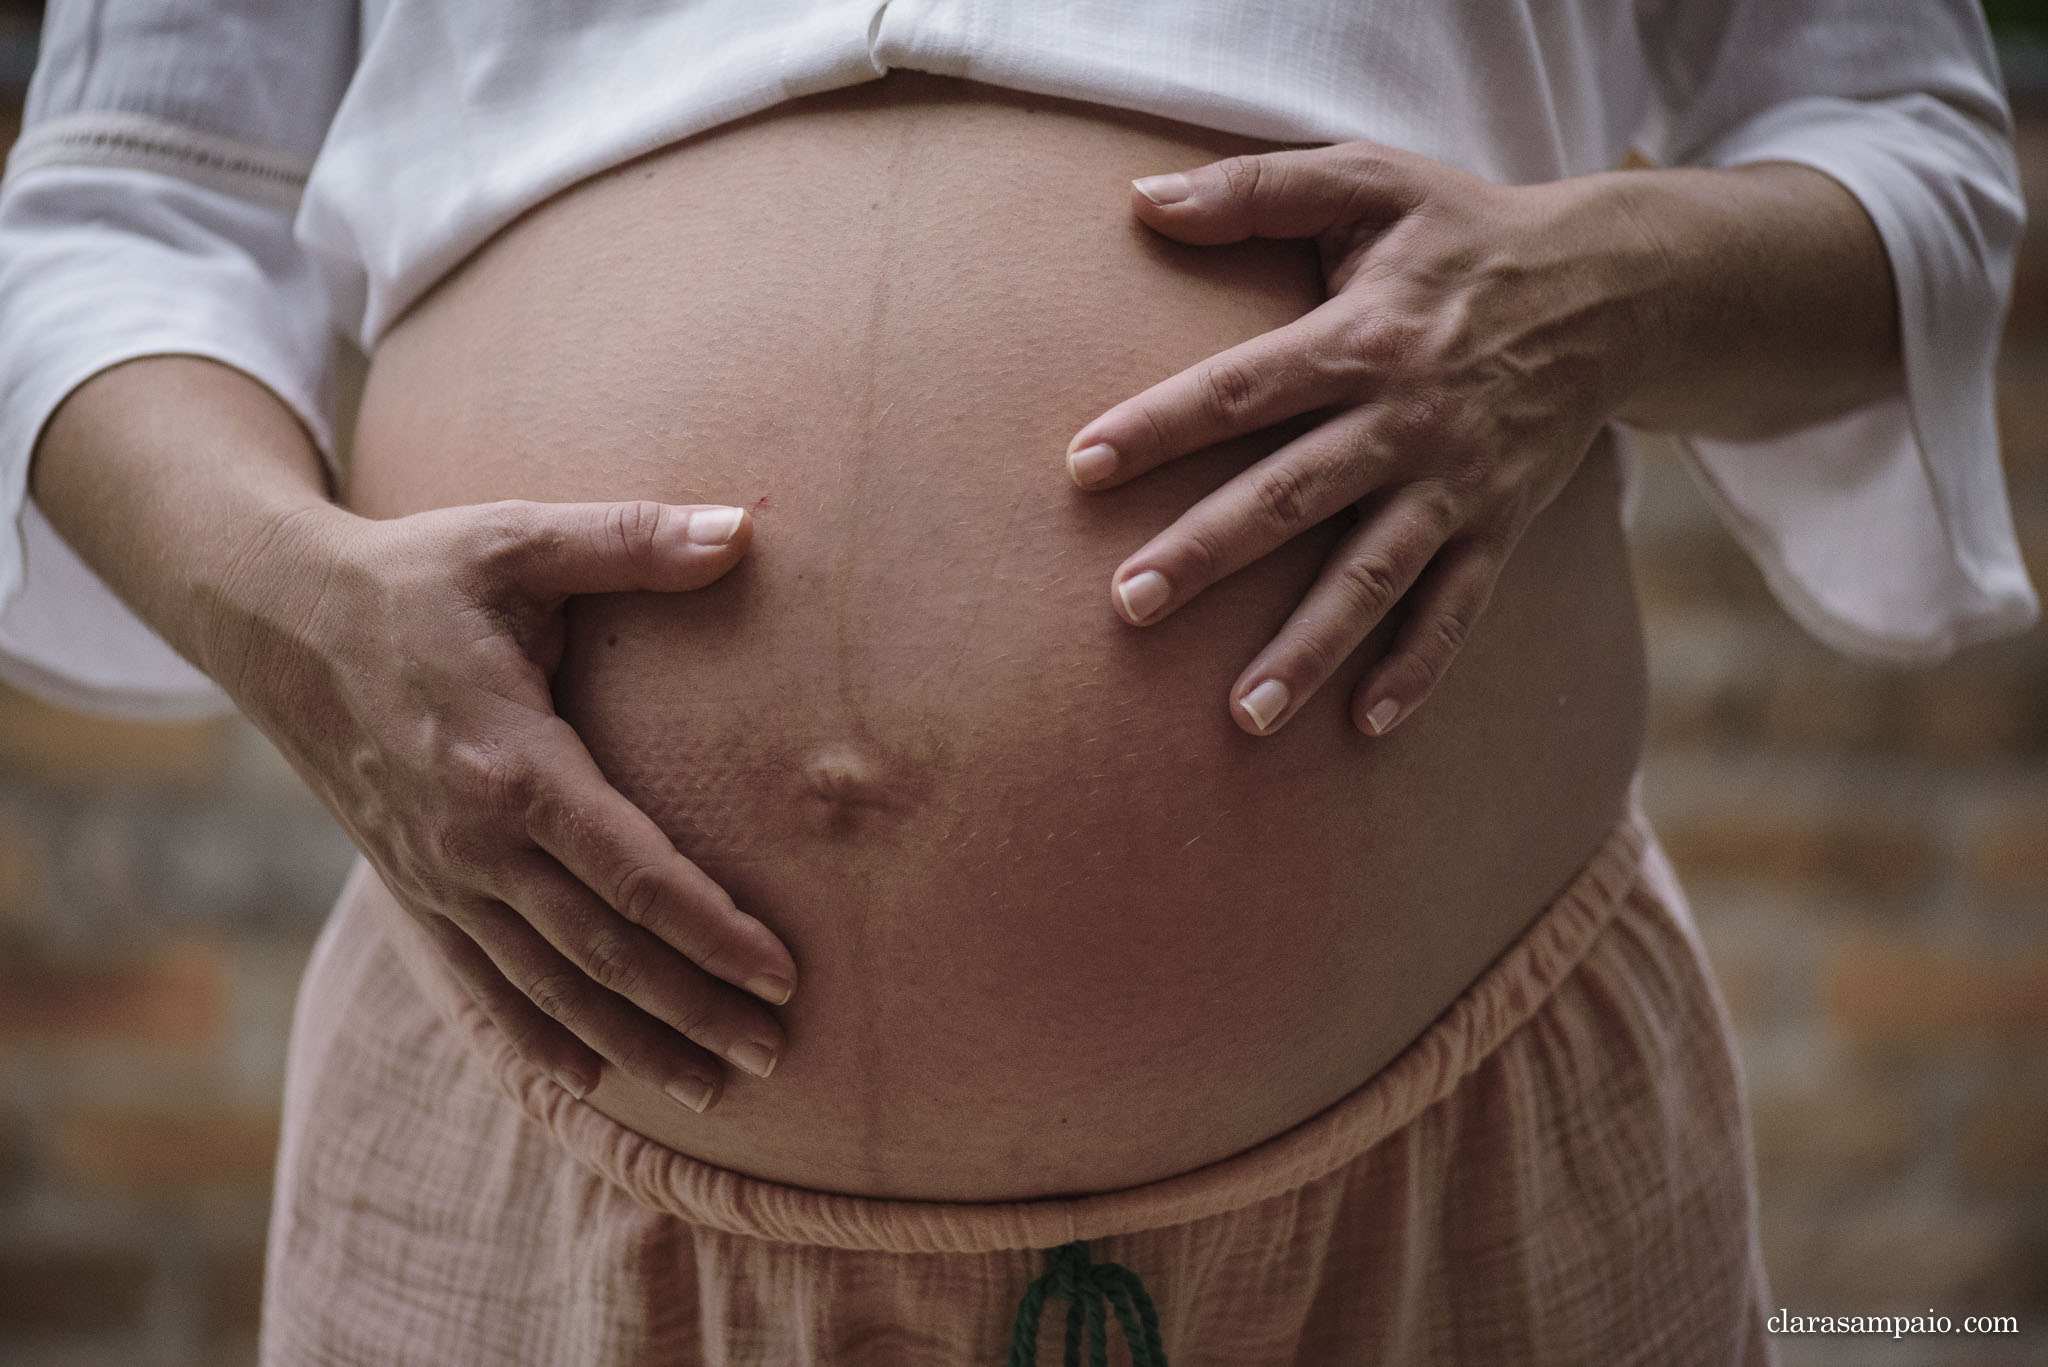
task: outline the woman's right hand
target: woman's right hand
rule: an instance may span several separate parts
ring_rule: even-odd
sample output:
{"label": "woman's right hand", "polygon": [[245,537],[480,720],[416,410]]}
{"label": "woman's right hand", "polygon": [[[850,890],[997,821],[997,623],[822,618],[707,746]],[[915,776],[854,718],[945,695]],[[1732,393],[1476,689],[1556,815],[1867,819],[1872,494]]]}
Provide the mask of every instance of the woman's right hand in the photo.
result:
{"label": "woman's right hand", "polygon": [[597,1084],[601,1058],[700,1111],[719,1095],[722,1057],[764,1077],[784,1046],[782,1028],[762,1002],[785,1002],[796,980],[792,956],[768,927],[745,913],[605,778],[571,727],[554,713],[548,682],[564,651],[564,599],[582,593],[695,590],[725,574],[746,552],[752,529],[743,509],[640,502],[559,504],[502,501],[372,522],[325,503],[288,514],[240,553],[218,592],[206,654],[216,677],[309,783],[490,1018],[520,1051],[579,1097]]}

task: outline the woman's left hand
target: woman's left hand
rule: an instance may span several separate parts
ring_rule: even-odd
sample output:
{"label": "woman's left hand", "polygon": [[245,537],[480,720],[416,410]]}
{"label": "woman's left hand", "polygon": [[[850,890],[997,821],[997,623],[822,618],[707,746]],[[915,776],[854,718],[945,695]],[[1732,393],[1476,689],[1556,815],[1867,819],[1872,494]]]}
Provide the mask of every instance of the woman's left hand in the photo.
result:
{"label": "woman's left hand", "polygon": [[1399,602],[1406,612],[1388,652],[1364,674],[1350,702],[1359,729],[1382,736],[1426,698],[1467,638],[1524,529],[1568,482],[1602,425],[1625,403],[1665,273],[1655,240],[1629,216],[1622,173],[1523,187],[1498,186],[1416,155],[1360,142],[1240,158],[1135,183],[1134,210],[1157,232],[1198,246],[1261,237],[1316,239],[1330,297],[1306,315],[1167,379],[1086,424],[1068,448],[1071,475],[1085,490],[1113,487],[1176,457],[1311,412],[1316,424],[1224,484],[1125,561],[1112,578],[1112,604],[1132,624],[1154,623],[1219,580],[1351,505],[1361,512],[1289,619],[1232,686],[1229,711],[1245,731],[1267,735],[1285,723]]}

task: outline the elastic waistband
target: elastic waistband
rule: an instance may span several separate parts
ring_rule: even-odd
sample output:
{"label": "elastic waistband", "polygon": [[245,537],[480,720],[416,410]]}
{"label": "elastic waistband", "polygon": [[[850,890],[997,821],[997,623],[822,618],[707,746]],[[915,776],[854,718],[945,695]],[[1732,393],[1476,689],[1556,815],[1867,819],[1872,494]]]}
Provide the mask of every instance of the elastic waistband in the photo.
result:
{"label": "elastic waistband", "polygon": [[1477,980],[1388,1066],[1326,1110],[1242,1152],[1184,1174],[1108,1193],[996,1203],[974,1203],[857,1197],[778,1184],[705,1163],[650,1140],[575,1098],[514,1052],[508,1041],[460,990],[439,1004],[510,1092],[571,1154],[646,1205],[694,1225],[771,1241],[863,1251],[980,1253],[1034,1249],[1185,1223],[1241,1208],[1301,1187],[1346,1165],[1445,1097],[1533,1014],[1584,959],[1642,875],[1648,828],[1635,802],[1569,886]]}

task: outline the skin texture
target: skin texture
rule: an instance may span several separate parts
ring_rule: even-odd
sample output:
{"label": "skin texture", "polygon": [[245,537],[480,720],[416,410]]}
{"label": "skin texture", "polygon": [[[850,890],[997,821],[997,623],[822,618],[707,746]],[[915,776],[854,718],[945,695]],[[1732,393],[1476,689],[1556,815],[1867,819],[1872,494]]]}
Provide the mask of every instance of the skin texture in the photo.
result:
{"label": "skin texture", "polygon": [[[779,109],[582,184],[503,233],[383,340],[366,387],[347,495],[373,517],[506,497],[736,504],[753,512],[753,552],[733,573],[693,595],[600,597],[577,603],[552,694],[609,779],[792,951],[804,984],[781,1014],[789,1046],[769,1081],[735,1075],[702,1117],[611,1074],[588,1099],[643,1132],[710,1161],[809,1187],[972,1200],[1098,1189],[1183,1171],[1256,1142],[1358,1086],[1442,1010],[1580,867],[1620,813],[1641,723],[1641,659],[1610,456],[1595,457],[1541,519],[1441,696],[1393,738],[1362,736],[1333,691],[1274,737],[1247,736],[1228,715],[1228,683],[1284,620],[1345,528],[1335,516],[1142,632],[1107,609],[1102,588],[1119,561],[1275,446],[1284,432],[1225,443],[1102,493],[1075,489],[1061,456],[1070,434],[1121,397],[1302,316],[1323,298],[1315,252],[1302,242],[1175,245],[1129,217],[1131,176],[1245,149],[1231,138],[1082,105],[896,77]],[[1355,675],[1384,647],[1385,634],[1344,667]],[[416,973],[436,962],[423,945],[404,953]]]}
{"label": "skin texture", "polygon": [[[377,524],[332,507],[303,434],[257,386],[205,362],[146,360],[91,381],[51,423],[35,468],[35,495],[89,562],[268,729],[335,808],[393,886],[391,931],[416,972],[453,972],[542,1065],[589,1066],[596,1057],[532,1006],[533,997],[614,1058],[591,1100],[673,1145],[766,1176],[836,1189],[977,1199],[1101,1188],[1186,1169],[1291,1125],[1374,1072],[1504,946],[1604,834],[1635,761],[1642,667],[1606,455],[1566,441],[1465,507],[1526,516],[1433,699],[1382,740],[1361,735],[1343,701],[1401,628],[1398,610],[1336,664],[1327,706],[1303,683],[1274,736],[1246,735],[1243,668],[1285,625],[1356,518],[1388,503],[1383,487],[1264,554],[1238,546],[1244,567],[1208,585],[1183,573],[1171,610],[1140,633],[1102,606],[1101,585],[1158,535],[1319,417],[1186,455],[1166,442],[1099,492],[1070,485],[1059,452],[1147,387],[1287,326],[1372,272],[1320,281],[1328,246],[1174,247],[1124,181],[1261,151],[1188,128],[904,75],[782,109],[580,187],[507,232],[389,337],[376,362],[351,497]],[[1565,208],[1623,194],[1627,234],[1536,234],[1454,173],[1422,166],[1426,202],[1484,208],[1424,216],[1381,283],[1479,318],[1527,245],[1576,242],[1551,281],[1578,367],[1521,365],[1530,353],[1386,348],[1376,403],[1427,413],[1465,355],[1469,403],[1598,431],[1581,402],[1652,422],[1687,423],[1688,379],[1759,431],[1789,423],[1778,370],[1803,365],[1839,404],[1891,382],[1888,278],[1860,210],[1812,172],[1641,173],[1627,188],[1576,181],[1554,191]],[[595,588],[683,589],[731,565],[658,552],[661,504],[749,505],[754,556],[706,590],[561,602]],[[780,1028],[788,1059],[766,1084],[725,1073],[701,1050]],[[779,1017],[718,983],[801,962],[804,986]],[[499,497],[578,499],[649,498],[633,515],[479,504]],[[636,919],[698,947],[701,976],[658,989],[691,962],[626,937]],[[707,1116],[691,1116],[662,1091],[687,1076],[731,1088]],[[442,789],[427,782],[452,737],[493,758]],[[1429,425],[1387,478],[1429,479]],[[1626,378],[1564,400],[1546,387],[1585,370]],[[1442,447],[1466,471],[1487,471],[1483,441]],[[638,838],[622,793],[681,851]],[[458,641],[495,642],[484,665],[453,667]],[[592,853],[541,863],[551,829]],[[759,921],[747,921],[695,879],[700,868]],[[535,544],[556,573],[515,573]],[[364,741],[406,762],[364,765]],[[616,792],[582,767],[582,739]],[[1622,281],[1629,306],[1596,307]]]}

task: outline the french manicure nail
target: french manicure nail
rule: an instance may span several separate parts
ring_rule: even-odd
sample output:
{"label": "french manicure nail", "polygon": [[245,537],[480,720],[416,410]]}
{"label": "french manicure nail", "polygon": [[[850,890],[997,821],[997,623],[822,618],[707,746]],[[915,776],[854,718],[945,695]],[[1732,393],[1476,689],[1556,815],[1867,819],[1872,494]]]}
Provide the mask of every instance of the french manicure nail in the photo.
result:
{"label": "french manicure nail", "polygon": [[1117,587],[1117,592],[1128,619],[1135,624],[1142,624],[1163,606],[1172,593],[1166,578],[1157,571],[1146,570],[1123,581]]}
{"label": "french manicure nail", "polygon": [[554,1070],[553,1077],[561,1087],[579,1100],[585,1097],[591,1089],[580,1076],[565,1068]]}
{"label": "french manicure nail", "polygon": [[1191,183],[1186,175],[1179,173],[1171,173],[1137,179],[1132,182],[1134,188],[1156,205],[1168,205],[1180,202],[1190,197],[1192,190]]}
{"label": "french manicure nail", "polygon": [[732,1063],[757,1077],[765,1079],[770,1076],[777,1062],[776,1055],[769,1046],[758,1041],[749,1041],[731,1048],[726,1056]]}
{"label": "french manicure nail", "polygon": [[1290,698],[1290,692],[1284,684],[1274,679],[1267,679],[1251,690],[1238,703],[1261,734],[1267,732],[1275,719],[1285,710]]}
{"label": "french manicure nail", "polygon": [[709,1084],[699,1079],[686,1079],[681,1081],[668,1084],[664,1089],[669,1096],[695,1112],[702,1113],[707,1107],[710,1101],[712,1089]]}
{"label": "french manicure nail", "polygon": [[745,984],[746,990],[771,1004],[778,1005],[784,1004],[792,997],[793,985],[782,978],[772,975],[759,975],[748,980]]}
{"label": "french manicure nail", "polygon": [[704,546],[717,546],[727,544],[736,532],[743,517],[743,511],[735,506],[696,511],[690,514],[687,526],[687,539],[693,544]]}
{"label": "french manicure nail", "polygon": [[1366,718],[1367,728],[1376,736],[1384,734],[1391,726],[1400,712],[1400,704],[1392,698],[1386,698],[1377,703],[1368,711]]}
{"label": "french manicure nail", "polygon": [[1117,462],[1117,454],[1111,445],[1096,443],[1068,456],[1070,476],[1077,485],[1086,486],[1101,482],[1113,475]]}

